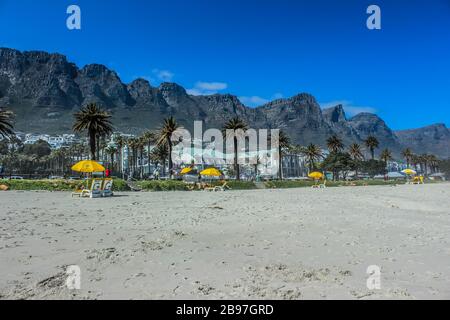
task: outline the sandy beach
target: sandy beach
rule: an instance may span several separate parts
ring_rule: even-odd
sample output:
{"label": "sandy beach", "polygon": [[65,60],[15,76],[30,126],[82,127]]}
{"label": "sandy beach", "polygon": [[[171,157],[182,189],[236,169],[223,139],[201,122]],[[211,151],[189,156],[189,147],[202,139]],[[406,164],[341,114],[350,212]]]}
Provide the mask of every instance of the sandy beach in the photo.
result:
{"label": "sandy beach", "polygon": [[[450,299],[450,184],[328,188],[324,190],[296,189],[216,192],[198,192],[120,193],[112,199],[87,199],[71,198],[70,193],[48,192],[0,192],[0,299],[383,299]],[[69,290],[66,286],[66,267],[77,264],[81,271],[81,290]],[[371,265],[381,266],[381,290],[370,290],[366,287],[367,269]]]}

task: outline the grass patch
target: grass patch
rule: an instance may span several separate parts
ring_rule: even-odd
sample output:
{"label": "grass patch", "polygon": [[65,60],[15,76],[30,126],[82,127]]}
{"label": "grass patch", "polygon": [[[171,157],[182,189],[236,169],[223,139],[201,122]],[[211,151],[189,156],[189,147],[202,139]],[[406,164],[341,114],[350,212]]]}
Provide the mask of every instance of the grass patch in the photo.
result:
{"label": "grass patch", "polygon": [[[256,189],[256,187],[254,183],[250,181],[227,181],[227,185],[233,190],[249,190]],[[219,183],[219,182],[213,185],[221,186],[224,183]]]}
{"label": "grass patch", "polygon": [[[14,180],[0,179],[0,185],[4,185],[8,186],[10,190],[31,191],[74,191],[78,186],[82,185],[87,186],[86,181],[58,180]],[[140,181],[136,184],[145,191],[188,191],[188,184],[182,181],[160,180],[161,181]],[[405,184],[405,180],[392,180],[388,181],[380,180],[361,180],[352,182],[336,181],[327,181],[327,187],[337,187],[353,185],[360,186],[377,186],[388,185]],[[267,189],[277,189],[298,188],[311,187],[315,183],[312,181],[287,181],[289,180],[279,181],[276,180],[263,182]],[[234,190],[250,190],[257,189],[254,183],[250,181],[228,181],[227,184]],[[125,180],[120,179],[114,179],[113,191],[131,191]],[[214,186],[218,186],[223,185],[219,181],[210,183]],[[438,181],[426,180],[425,184],[438,183]],[[87,182],[90,188],[91,181]]]}
{"label": "grass patch", "polygon": [[182,181],[173,181],[167,180],[165,181],[141,181],[137,183],[144,191],[187,191],[188,189],[188,185]]}
{"label": "grass patch", "polygon": [[[86,186],[87,185],[91,186],[91,180],[87,184],[86,181],[60,180],[0,180],[0,184],[6,185],[10,190],[27,191],[72,191],[76,190],[78,186],[82,185]],[[114,179],[113,187],[113,191],[125,191],[129,190],[129,188],[125,181],[121,179]]]}
{"label": "grass patch", "polygon": [[[397,185],[404,184],[407,182],[404,180],[390,180],[386,181],[382,180],[368,180],[348,181],[350,182],[342,181],[329,181],[325,182],[327,187],[333,187],[356,186],[370,186]],[[279,189],[288,188],[295,188],[310,187],[314,185],[314,181],[265,181],[266,188],[275,188]],[[425,183],[428,184],[432,183],[436,183],[436,181],[430,180],[426,180]]]}
{"label": "grass patch", "polygon": [[287,188],[294,188],[311,187],[315,183],[311,181],[284,181],[274,180],[272,181],[266,181],[265,184],[266,188],[270,189],[274,189],[274,188],[278,189]]}

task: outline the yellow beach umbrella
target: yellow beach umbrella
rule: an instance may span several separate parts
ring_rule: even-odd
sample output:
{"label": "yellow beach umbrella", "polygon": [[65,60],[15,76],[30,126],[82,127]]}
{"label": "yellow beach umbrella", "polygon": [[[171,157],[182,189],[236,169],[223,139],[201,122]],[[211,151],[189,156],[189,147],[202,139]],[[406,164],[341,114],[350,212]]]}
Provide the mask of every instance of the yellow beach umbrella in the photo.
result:
{"label": "yellow beach umbrella", "polygon": [[320,172],[312,172],[307,176],[309,177],[316,180],[322,179],[324,175]]}
{"label": "yellow beach umbrella", "polygon": [[209,168],[200,172],[200,175],[209,176],[219,177],[223,175],[222,174],[218,169],[214,168]]}
{"label": "yellow beach umbrella", "polygon": [[401,172],[407,175],[416,175],[417,173],[417,172],[411,169],[406,169]]}
{"label": "yellow beach umbrella", "polygon": [[91,160],[83,160],[72,166],[72,170],[74,171],[86,173],[100,172],[104,172],[106,169],[100,164],[95,161]]}
{"label": "yellow beach umbrella", "polygon": [[181,174],[186,174],[192,171],[194,169],[191,167],[185,167],[187,168],[183,168],[180,173]]}

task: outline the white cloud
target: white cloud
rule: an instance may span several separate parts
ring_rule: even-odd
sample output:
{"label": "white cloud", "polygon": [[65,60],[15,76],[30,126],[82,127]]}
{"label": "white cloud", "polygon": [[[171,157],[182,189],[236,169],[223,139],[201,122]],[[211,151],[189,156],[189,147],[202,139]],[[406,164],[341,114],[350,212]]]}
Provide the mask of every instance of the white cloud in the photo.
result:
{"label": "white cloud", "polygon": [[195,88],[190,88],[192,89],[186,89],[186,92],[190,95],[196,96],[205,95],[205,93],[200,90]]}
{"label": "white cloud", "polygon": [[152,72],[156,77],[159,81],[166,82],[171,82],[173,79],[175,75],[174,73],[168,70],[153,69]]}
{"label": "white cloud", "polygon": [[285,97],[284,96],[282,93],[275,93],[272,97],[273,100],[281,99]]}
{"label": "white cloud", "polygon": [[269,102],[270,100],[257,96],[240,96],[239,99],[243,104],[249,106],[254,107],[258,106],[263,105]]}
{"label": "white cloud", "polygon": [[163,82],[172,82],[175,75],[174,73],[168,70],[154,69],[153,69],[151,73],[151,75],[143,75],[136,77],[136,76],[133,78],[141,78],[146,80],[150,82],[151,85],[158,85]]}
{"label": "white cloud", "polygon": [[228,88],[228,84],[221,82],[206,82],[198,81],[193,88],[189,89],[186,90],[188,94],[196,96],[201,95],[212,95],[217,93]]}
{"label": "white cloud", "polygon": [[343,100],[336,100],[338,101],[333,101],[324,103],[320,103],[321,108],[324,109],[337,106],[338,104],[342,105],[347,115],[352,116],[356,115],[357,114],[365,112],[370,113],[377,113],[377,109],[367,106],[358,106],[354,105],[351,101]]}
{"label": "white cloud", "polygon": [[378,111],[374,108],[370,107],[362,107],[348,106],[343,108],[347,111],[345,112],[351,116],[352,116],[356,115],[360,113],[371,113],[376,114],[377,112]]}
{"label": "white cloud", "polygon": [[251,107],[257,107],[268,103],[273,100],[276,100],[281,99],[285,96],[281,93],[274,93],[276,94],[272,95],[270,99],[265,98],[258,96],[243,96],[239,97],[240,101],[244,104]]}
{"label": "white cloud", "polygon": [[195,87],[202,90],[215,91],[219,91],[224,90],[229,86],[225,83],[219,82],[197,82]]}

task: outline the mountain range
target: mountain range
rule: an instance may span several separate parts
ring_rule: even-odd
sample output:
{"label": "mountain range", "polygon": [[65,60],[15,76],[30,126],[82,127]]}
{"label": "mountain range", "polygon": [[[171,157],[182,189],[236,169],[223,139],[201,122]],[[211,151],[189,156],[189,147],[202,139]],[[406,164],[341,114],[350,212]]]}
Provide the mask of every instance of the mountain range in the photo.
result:
{"label": "mountain range", "polygon": [[443,124],[434,124],[423,128],[399,131],[393,131],[377,114],[363,113],[347,118],[342,104],[323,110],[314,97],[306,92],[286,99],[278,99],[255,108],[245,106],[236,96],[229,94],[218,94],[203,96],[189,95],[184,88],[175,83],[163,83],[154,88],[146,79],[137,79],[128,84],[123,83],[117,73],[100,64],[89,64],[80,69],[63,55],[37,51],[22,52],[14,49],[0,48],[0,106],[10,109],[16,114],[15,127],[18,131],[54,134],[72,132],[73,115],[79,108],[91,102],[95,102],[112,113],[114,126],[118,131],[136,134],[145,130],[158,128],[165,117],[174,116],[180,124],[192,130],[194,120],[202,120],[205,128],[221,128],[230,117],[238,116],[245,120],[252,128],[277,128],[285,130],[294,143],[303,145],[315,143],[325,147],[327,138],[334,134],[340,135],[346,145],[355,142],[360,143],[371,134],[380,140],[380,148],[390,148],[398,158],[402,149],[408,147],[417,153],[432,153],[443,158],[450,158],[450,130]]}

